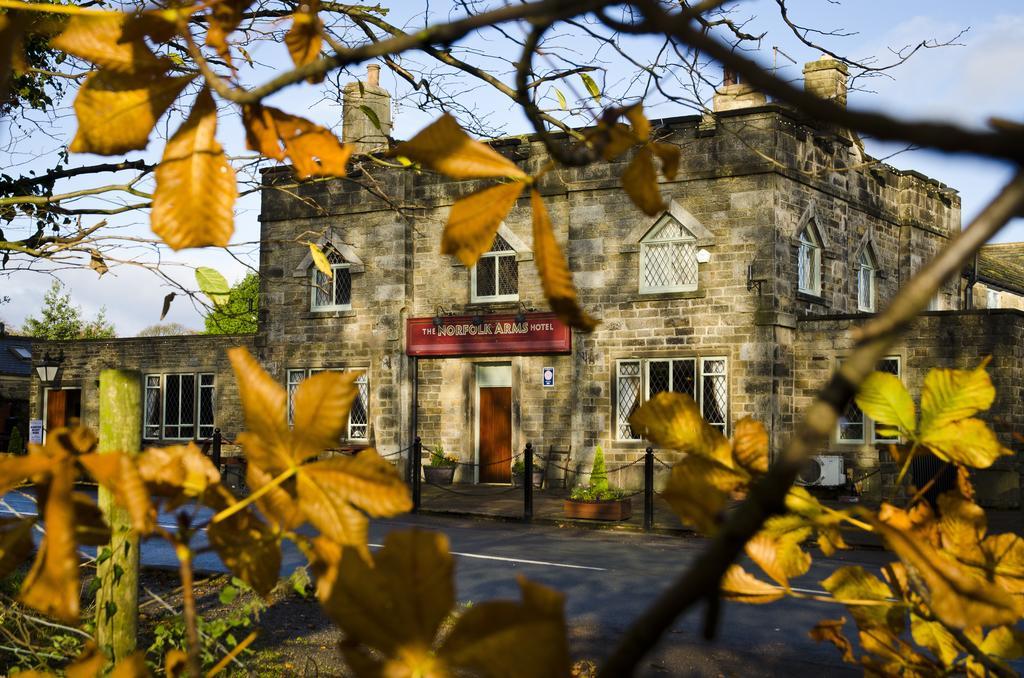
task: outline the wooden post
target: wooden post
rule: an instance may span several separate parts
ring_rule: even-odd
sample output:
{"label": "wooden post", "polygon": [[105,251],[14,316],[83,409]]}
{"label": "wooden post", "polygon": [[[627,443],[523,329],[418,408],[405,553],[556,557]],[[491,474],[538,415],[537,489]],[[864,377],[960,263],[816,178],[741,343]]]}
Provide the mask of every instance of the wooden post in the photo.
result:
{"label": "wooden post", "polygon": [[[99,646],[112,660],[119,661],[136,651],[138,619],[139,538],[130,529],[131,520],[127,510],[115,503],[110,492],[101,487],[99,491],[99,504],[110,525],[112,533],[110,545],[112,556],[97,566],[97,575],[101,583],[96,600],[96,632]],[[139,371],[107,369],[102,371],[100,377],[99,422],[99,453],[121,451],[137,455],[141,446],[141,379]]]}

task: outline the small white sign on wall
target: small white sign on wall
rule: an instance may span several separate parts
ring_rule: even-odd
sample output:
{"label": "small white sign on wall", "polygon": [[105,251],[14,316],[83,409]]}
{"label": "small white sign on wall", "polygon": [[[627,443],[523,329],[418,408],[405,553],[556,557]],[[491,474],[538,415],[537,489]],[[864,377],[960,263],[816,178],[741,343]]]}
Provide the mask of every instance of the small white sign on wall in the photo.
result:
{"label": "small white sign on wall", "polygon": [[553,367],[544,367],[542,373],[542,379],[543,387],[554,387],[555,372]]}
{"label": "small white sign on wall", "polygon": [[29,423],[29,443],[42,444],[43,440],[43,421],[40,419],[32,419]]}

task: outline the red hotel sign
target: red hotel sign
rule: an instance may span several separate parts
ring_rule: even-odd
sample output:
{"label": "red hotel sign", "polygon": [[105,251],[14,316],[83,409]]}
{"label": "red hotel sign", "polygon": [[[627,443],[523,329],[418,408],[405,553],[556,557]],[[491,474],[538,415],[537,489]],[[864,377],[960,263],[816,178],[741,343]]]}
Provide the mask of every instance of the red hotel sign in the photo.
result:
{"label": "red hotel sign", "polygon": [[475,355],[541,354],[571,353],[571,330],[552,313],[529,313],[524,315],[504,314],[477,316],[452,316],[439,318],[439,324],[435,324],[435,318],[410,318],[407,323],[407,354],[411,356],[448,357]]}

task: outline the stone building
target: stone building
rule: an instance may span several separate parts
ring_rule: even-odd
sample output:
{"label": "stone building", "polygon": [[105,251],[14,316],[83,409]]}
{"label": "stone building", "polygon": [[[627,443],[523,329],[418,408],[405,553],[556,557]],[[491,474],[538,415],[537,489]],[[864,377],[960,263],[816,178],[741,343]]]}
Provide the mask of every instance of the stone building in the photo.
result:
{"label": "stone building", "polygon": [[[11,436],[15,435],[15,447],[22,448],[28,435],[28,406],[31,383],[33,339],[23,337],[7,336],[3,322],[0,325],[0,453],[11,450]],[[16,428],[18,433],[14,434]]]}
{"label": "stone building", "polygon": [[[286,166],[264,172],[259,332],[248,337],[186,337],[66,343],[65,385],[84,389],[82,417],[94,423],[95,380],[102,366],[139,367],[146,391],[145,432],[155,442],[203,436],[216,424],[231,437],[242,427],[234,383],[223,354],[227,345],[246,344],[289,393],[310,374],[323,369],[360,370],[360,393],[341,446],[374,446],[386,455],[403,451],[418,434],[426,447],[456,454],[465,462],[456,479],[465,482],[508,482],[512,457],[530,441],[556,479],[564,468],[587,468],[598,445],[614,467],[638,460],[647,444],[629,429],[628,414],[660,390],[693,394],[707,420],[729,434],[734,421],[748,415],[765,422],[777,450],[816,389],[849,349],[848,328],[877,311],[961,227],[958,193],[927,177],[867,160],[855,136],[808,119],[730,80],[715,97],[715,114],[654,120],[657,136],[680,147],[683,156],[677,179],[660,183],[667,211],[649,219],[631,205],[618,185],[628,157],[619,162],[549,172],[538,185],[568,256],[582,304],[603,321],[591,335],[570,332],[549,313],[532,262],[530,209],[526,197],[509,213],[488,253],[471,269],[437,251],[450,205],[485,184],[354,161],[351,176],[373,175],[373,193],[343,179],[296,183]],[[930,366],[974,366],[983,354],[994,354],[1000,432],[1024,431],[1020,370],[1024,314],[1016,310],[961,310],[966,288],[957,279],[943,286],[931,310],[880,368],[897,373],[915,391]],[[885,442],[854,405],[823,452],[841,457],[866,496],[878,498],[891,476]],[[845,104],[845,68],[827,59],[807,64],[806,88]],[[1017,461],[1011,459],[979,479],[983,502],[1016,504]],[[532,173],[548,159],[541,143],[530,137],[498,140],[493,147]],[[327,251],[334,273],[329,279],[312,265],[309,241]],[[355,123],[343,135],[372,147],[374,131]],[[639,464],[614,474],[624,487],[640,483]],[[390,130],[389,106],[377,106],[380,127]],[[45,394],[36,388],[33,405],[39,417]],[[373,75],[362,92],[381,96]]]}

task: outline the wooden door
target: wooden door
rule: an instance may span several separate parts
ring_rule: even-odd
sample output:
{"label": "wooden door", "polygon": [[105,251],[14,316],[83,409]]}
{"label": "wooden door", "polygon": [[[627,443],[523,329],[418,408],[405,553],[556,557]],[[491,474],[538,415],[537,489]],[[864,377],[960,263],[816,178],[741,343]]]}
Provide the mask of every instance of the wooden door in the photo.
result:
{"label": "wooden door", "polygon": [[479,395],[479,483],[507,483],[511,481],[511,387],[480,387]]}
{"label": "wooden door", "polygon": [[69,425],[73,420],[81,417],[81,389],[55,389],[47,391],[46,424],[46,431]]}

